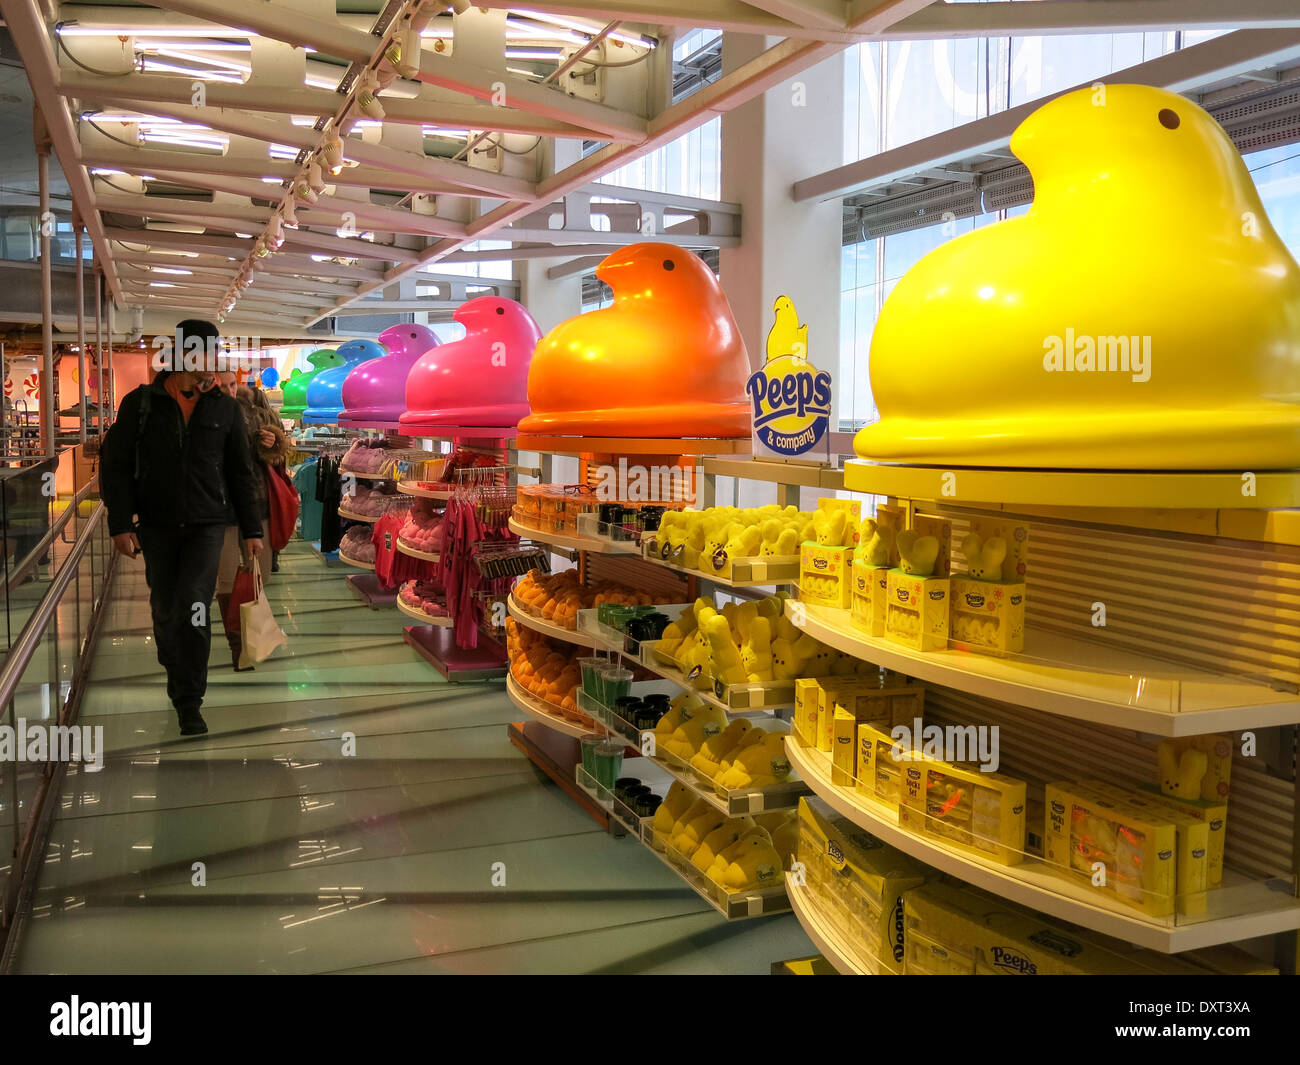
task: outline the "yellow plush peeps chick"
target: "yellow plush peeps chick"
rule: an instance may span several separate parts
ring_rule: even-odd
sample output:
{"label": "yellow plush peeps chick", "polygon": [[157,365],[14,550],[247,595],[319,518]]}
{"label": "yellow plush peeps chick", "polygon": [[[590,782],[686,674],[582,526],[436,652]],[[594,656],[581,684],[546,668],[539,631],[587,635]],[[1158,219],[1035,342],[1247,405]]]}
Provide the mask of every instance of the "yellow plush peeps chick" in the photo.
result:
{"label": "yellow plush peeps chick", "polygon": [[750,744],[731,758],[727,769],[715,777],[715,783],[724,790],[767,787],[788,778],[791,768],[785,754],[783,732],[766,732],[759,742]]}
{"label": "yellow plush peeps chick", "polygon": [[752,729],[750,723],[741,717],[730,722],[725,729],[707,738],[690,760],[691,766],[710,779],[714,779],[720,770],[722,761],[734,748],[740,744],[744,735]]}
{"label": "yellow plush peeps chick", "polygon": [[721,885],[723,877],[732,860],[756,841],[764,841],[770,843],[771,837],[767,829],[756,823],[754,825],[718,853],[706,873],[708,877]]}
{"label": "yellow plush peeps chick", "polygon": [[900,567],[904,573],[920,576],[929,576],[933,574],[938,557],[939,541],[935,536],[927,536],[917,537],[912,530],[905,530],[897,534],[896,542],[901,558]]}
{"label": "yellow plush peeps chick", "polygon": [[[689,761],[709,737],[721,732],[727,725],[724,712],[711,704],[706,704],[691,718],[683,720],[668,738],[663,741],[662,746],[680,758]],[[656,738],[657,746],[660,741]]]}
{"label": "yellow plush peeps chick", "polygon": [[888,526],[878,524],[874,518],[866,518],[862,520],[860,541],[856,553],[857,558],[869,565],[874,567],[889,566],[895,539],[895,530]]}
{"label": "yellow plush peeps chick", "polygon": [[977,534],[972,532],[962,540],[962,550],[967,560],[967,570],[970,577],[977,580],[1002,581],[1003,565],[1007,552],[1007,543],[1003,537],[992,537],[985,541]]}
{"label": "yellow plush peeps chick", "polygon": [[1173,797],[1197,799],[1201,797],[1202,781],[1208,768],[1208,756],[1204,751],[1172,741],[1166,740],[1159,743],[1158,754],[1162,793]]}
{"label": "yellow plush peeps chick", "polygon": [[755,827],[755,822],[751,817],[743,816],[728,819],[705,838],[691,856],[691,864],[702,873],[707,873],[719,854],[734,844]]}
{"label": "yellow plush peeps chick", "polygon": [[768,617],[758,616],[749,625],[747,635],[741,647],[741,661],[750,682],[764,682],[773,680],[772,636],[772,625]]}
{"label": "yellow plush peeps chick", "polygon": [[708,638],[711,652],[709,670],[713,679],[725,685],[746,683],[748,677],[743,664],[740,651],[733,639],[731,628],[725,617],[718,615],[704,622],[702,628]]}
{"label": "yellow plush peeps chick", "polygon": [[869,360],[872,390],[881,418],[857,433],[854,448],[862,458],[938,466],[1223,470],[1296,469],[1300,459],[1300,269],[1270,223],[1246,166],[1229,137],[1208,113],[1182,95],[1142,85],[1108,85],[1078,89],[1039,106],[1015,131],[1010,146],[1032,174],[1036,198],[1026,214],[960,235],[929,253],[903,276],[885,303],[874,330]]}
{"label": "yellow plush peeps chick", "polygon": [[848,515],[844,510],[830,510],[819,509],[813,516],[817,544],[825,546],[845,546],[846,539],[851,543],[851,533],[847,531]]}
{"label": "yellow plush peeps chick", "polygon": [[742,890],[770,886],[780,882],[785,863],[764,831],[760,837],[759,830],[746,836],[721,877],[719,882],[729,890]]}
{"label": "yellow plush peeps chick", "polygon": [[673,830],[674,825],[696,800],[695,793],[680,782],[675,781],[668,790],[663,801],[656,810],[652,823],[652,831],[657,840],[666,842]]}

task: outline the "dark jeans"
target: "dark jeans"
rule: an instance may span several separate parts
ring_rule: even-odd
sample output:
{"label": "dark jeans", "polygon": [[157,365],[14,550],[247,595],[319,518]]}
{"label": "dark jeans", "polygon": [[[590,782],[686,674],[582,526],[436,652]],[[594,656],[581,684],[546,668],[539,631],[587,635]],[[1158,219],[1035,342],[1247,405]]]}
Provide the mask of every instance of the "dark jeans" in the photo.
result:
{"label": "dark jeans", "polygon": [[198,710],[206,691],[211,632],[210,614],[225,531],[223,524],[174,527],[140,527],[139,538],[146,565],[157,657],[167,673],[167,693],[177,710]]}

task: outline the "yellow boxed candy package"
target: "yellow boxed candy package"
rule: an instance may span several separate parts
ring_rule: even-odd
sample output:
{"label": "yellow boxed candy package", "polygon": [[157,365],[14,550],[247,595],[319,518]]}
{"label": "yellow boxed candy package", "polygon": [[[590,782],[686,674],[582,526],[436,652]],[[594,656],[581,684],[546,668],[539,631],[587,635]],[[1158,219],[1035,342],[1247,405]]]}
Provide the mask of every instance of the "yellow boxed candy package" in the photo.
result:
{"label": "yellow boxed candy package", "polygon": [[1074,882],[1121,901],[1152,917],[1170,916],[1175,910],[1177,828],[1170,820],[1135,809],[1073,782],[1056,782],[1045,786],[1044,856],[1048,862],[1066,871]]}
{"label": "yellow boxed candy package", "polygon": [[832,744],[832,784],[844,787],[852,787],[856,783],[857,765],[857,718],[850,712],[838,706],[834,709]]}
{"label": "yellow boxed candy package", "polygon": [[887,582],[886,637],[892,641],[916,650],[926,651],[947,649],[949,636],[950,578],[917,576],[898,570],[889,570]]}
{"label": "yellow boxed candy package", "polygon": [[1137,792],[1146,798],[1158,800],[1168,806],[1205,822],[1208,828],[1207,878],[1211,888],[1222,884],[1226,835],[1227,802],[1192,798],[1185,799],[1173,798],[1162,794],[1155,785],[1141,787]]}
{"label": "yellow boxed candy package", "polygon": [[903,765],[911,758],[910,748],[896,740],[887,730],[868,724],[860,724],[858,728],[857,789],[864,797],[897,810],[900,800]]}
{"label": "yellow boxed candy package", "polygon": [[958,649],[996,653],[1020,653],[1024,647],[1025,584],[1005,584],[973,579],[967,576],[956,575],[951,578],[950,644]]}
{"label": "yellow boxed candy package", "polygon": [[799,597],[801,601],[810,605],[824,606],[844,609],[849,607],[852,587],[852,548],[845,546],[829,546],[806,541],[800,547],[800,572]]}
{"label": "yellow boxed candy package", "polygon": [[952,764],[915,755],[902,769],[899,808],[899,825],[922,835],[933,837],[1004,865],[1018,864],[1024,857],[1026,785],[1024,781],[993,772],[984,772],[975,764]]}
{"label": "yellow boxed candy package", "polygon": [[795,682],[794,716],[793,731],[808,746],[816,747],[816,724],[822,687],[820,678],[798,678]]}
{"label": "yellow boxed candy package", "polygon": [[813,905],[846,932],[846,938],[860,949],[860,959],[875,973],[902,973],[904,961],[903,895],[926,882],[928,870],[920,863],[866,833],[846,819],[837,816],[821,799],[800,799],[798,818],[800,835],[798,852]]}
{"label": "yellow boxed candy package", "polygon": [[860,560],[852,562],[851,621],[872,636],[883,637],[886,633],[886,610],[888,602],[888,579],[891,568],[884,566],[874,566]]}
{"label": "yellow boxed candy package", "polygon": [[905,973],[968,973],[988,975],[1145,975],[1195,972],[1196,967],[1143,950],[1121,954],[1108,949],[1087,932],[1058,925],[1042,915],[1015,907],[978,890],[939,882],[930,882],[907,891],[904,901]]}
{"label": "yellow boxed candy package", "polygon": [[1155,797],[1103,781],[1089,779],[1082,782],[1084,786],[1140,810],[1147,810],[1154,816],[1171,820],[1177,829],[1176,870],[1176,908],[1178,913],[1190,916],[1203,916],[1207,909],[1206,893],[1209,888],[1208,860],[1210,828],[1205,820],[1194,816],[1176,807],[1164,804]]}

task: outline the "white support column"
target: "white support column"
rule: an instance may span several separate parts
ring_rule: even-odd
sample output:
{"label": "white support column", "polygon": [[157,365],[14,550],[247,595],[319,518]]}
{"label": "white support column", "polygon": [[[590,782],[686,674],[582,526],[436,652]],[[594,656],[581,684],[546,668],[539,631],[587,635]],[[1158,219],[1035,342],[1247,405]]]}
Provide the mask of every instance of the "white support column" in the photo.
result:
{"label": "white support column", "polygon": [[[790,187],[803,175],[842,163],[844,88],[844,59],[838,54],[722,116],[721,199],[742,205],[740,247],[720,250],[721,279],[755,368],[764,361],[766,336],[773,319],[772,305],[780,294],[791,298],[808,330],[810,360],[819,368],[835,372],[839,362],[842,208],[838,201],[822,204],[794,203]],[[758,37],[726,34],[723,41],[723,75],[757,56],[774,42]]]}
{"label": "white support column", "polygon": [[55,395],[52,322],[52,275],[51,270],[52,236],[55,223],[50,208],[49,183],[50,143],[37,140],[38,168],[42,337],[42,359],[39,372],[41,437],[44,454],[52,458],[56,453],[57,400]]}

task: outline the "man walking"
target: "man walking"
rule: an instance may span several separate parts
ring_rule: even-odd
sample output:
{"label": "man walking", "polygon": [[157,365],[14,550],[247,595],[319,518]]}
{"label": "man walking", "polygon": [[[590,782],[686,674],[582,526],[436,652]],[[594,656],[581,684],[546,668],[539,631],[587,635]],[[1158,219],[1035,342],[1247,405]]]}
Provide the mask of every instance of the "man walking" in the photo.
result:
{"label": "man walking", "polygon": [[[172,358],[151,384],[141,386],[124,397],[117,418],[101,445],[101,491],[115,548],[128,557],[144,554],[158,661],[167,672],[167,693],[177,712],[182,736],[197,736],[208,732],[200,711],[206,689],[211,633],[209,614],[226,527],[238,523],[249,555],[262,551],[262,521],[257,509],[244,417],[237,402],[211,385],[217,362],[218,329],[210,322],[189,319],[177,325]],[[200,360],[193,359],[194,348],[204,352]]]}

